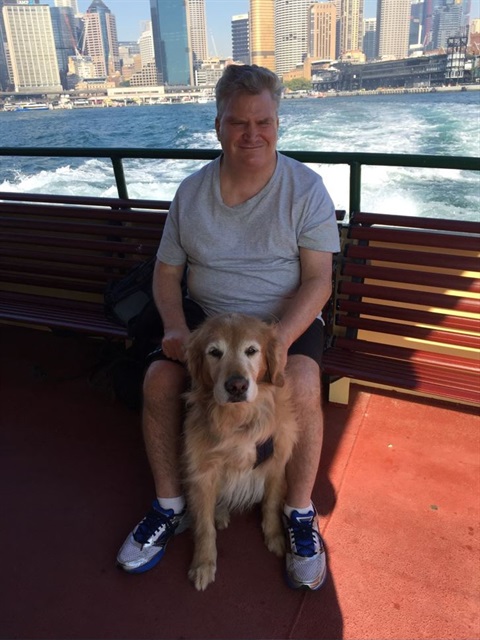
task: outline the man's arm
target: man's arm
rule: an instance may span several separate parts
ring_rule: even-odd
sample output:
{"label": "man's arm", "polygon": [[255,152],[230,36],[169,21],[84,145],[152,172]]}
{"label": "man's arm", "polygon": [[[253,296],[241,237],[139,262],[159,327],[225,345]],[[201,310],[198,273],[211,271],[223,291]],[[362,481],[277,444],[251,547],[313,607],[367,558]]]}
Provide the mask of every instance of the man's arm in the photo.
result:
{"label": "man's arm", "polygon": [[286,352],[290,346],[310,325],[319,314],[331,295],[332,289],[332,253],[300,248],[301,284],[297,292],[290,301],[287,309],[283,315],[278,326],[278,338],[284,346],[286,359]]}
{"label": "man's arm", "polygon": [[153,279],[153,293],[155,302],[161,316],[164,327],[164,336],[162,342],[162,347],[166,356],[174,360],[185,361],[184,346],[190,334],[183,311],[181,283],[184,271],[184,265],[175,266],[167,264],[157,260],[155,267]]}

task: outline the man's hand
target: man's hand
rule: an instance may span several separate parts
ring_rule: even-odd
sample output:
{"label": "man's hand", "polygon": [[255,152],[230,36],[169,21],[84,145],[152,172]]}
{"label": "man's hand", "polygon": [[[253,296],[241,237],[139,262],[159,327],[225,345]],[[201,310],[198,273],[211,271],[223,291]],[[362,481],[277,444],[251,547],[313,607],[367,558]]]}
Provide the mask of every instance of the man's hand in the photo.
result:
{"label": "man's hand", "polygon": [[164,353],[168,358],[182,362],[185,362],[185,346],[188,339],[189,339],[190,333],[189,329],[187,327],[180,329],[166,330],[162,342],[162,348]]}

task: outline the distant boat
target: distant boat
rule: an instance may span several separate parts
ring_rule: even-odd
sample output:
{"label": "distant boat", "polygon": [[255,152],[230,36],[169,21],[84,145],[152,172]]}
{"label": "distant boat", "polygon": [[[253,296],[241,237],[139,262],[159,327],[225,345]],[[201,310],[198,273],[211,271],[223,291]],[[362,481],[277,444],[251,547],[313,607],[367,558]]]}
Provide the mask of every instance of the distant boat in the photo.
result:
{"label": "distant boat", "polygon": [[215,97],[213,96],[199,96],[197,100],[198,103],[200,104],[204,104],[212,102],[215,102]]}
{"label": "distant boat", "polygon": [[78,99],[73,100],[72,104],[74,109],[77,108],[84,108],[91,107],[92,103],[87,99],[78,98]]}
{"label": "distant boat", "polygon": [[29,102],[25,102],[9,103],[4,105],[4,111],[19,111],[42,110],[49,110],[50,106],[46,103],[41,103],[30,101]]}

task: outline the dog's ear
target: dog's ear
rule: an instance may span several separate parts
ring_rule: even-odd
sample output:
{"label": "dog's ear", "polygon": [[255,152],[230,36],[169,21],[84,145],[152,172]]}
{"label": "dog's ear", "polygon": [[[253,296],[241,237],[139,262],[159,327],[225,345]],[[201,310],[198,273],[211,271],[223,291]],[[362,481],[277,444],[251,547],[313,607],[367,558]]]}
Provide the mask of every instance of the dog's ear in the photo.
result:
{"label": "dog's ear", "polygon": [[186,363],[193,385],[200,384],[208,384],[209,378],[207,368],[205,365],[204,354],[204,344],[203,333],[200,329],[196,329],[191,335],[186,345]]}
{"label": "dog's ear", "polygon": [[283,387],[285,382],[283,365],[281,362],[281,349],[279,341],[277,339],[273,330],[269,339],[266,352],[267,366],[267,378],[274,386]]}

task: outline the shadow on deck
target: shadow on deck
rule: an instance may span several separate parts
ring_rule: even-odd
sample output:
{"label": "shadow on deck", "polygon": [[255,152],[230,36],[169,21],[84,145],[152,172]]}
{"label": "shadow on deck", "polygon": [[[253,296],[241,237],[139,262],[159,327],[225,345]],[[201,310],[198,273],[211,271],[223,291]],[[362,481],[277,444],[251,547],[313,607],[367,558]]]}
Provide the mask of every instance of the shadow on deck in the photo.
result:
{"label": "shadow on deck", "polygon": [[0,604],[0,637],[5,638],[304,638],[349,639],[477,638],[480,634],[479,491],[479,417],[473,409],[356,387],[349,406],[327,405],[324,452],[314,497],[320,512],[329,558],[330,576],[325,588],[316,593],[290,591],[283,581],[283,564],[263,547],[258,511],[234,517],[228,530],[218,533],[219,564],[216,582],[203,593],[197,593],[186,577],[193,543],[188,532],[173,540],[164,559],[154,570],[141,576],[130,576],[115,568],[115,554],[128,532],[144,514],[152,498],[152,485],[143,448],[138,415],[113,400],[107,389],[90,385],[87,372],[99,356],[97,342],[2,326],[0,407],[3,525],[1,529],[2,593]]}

